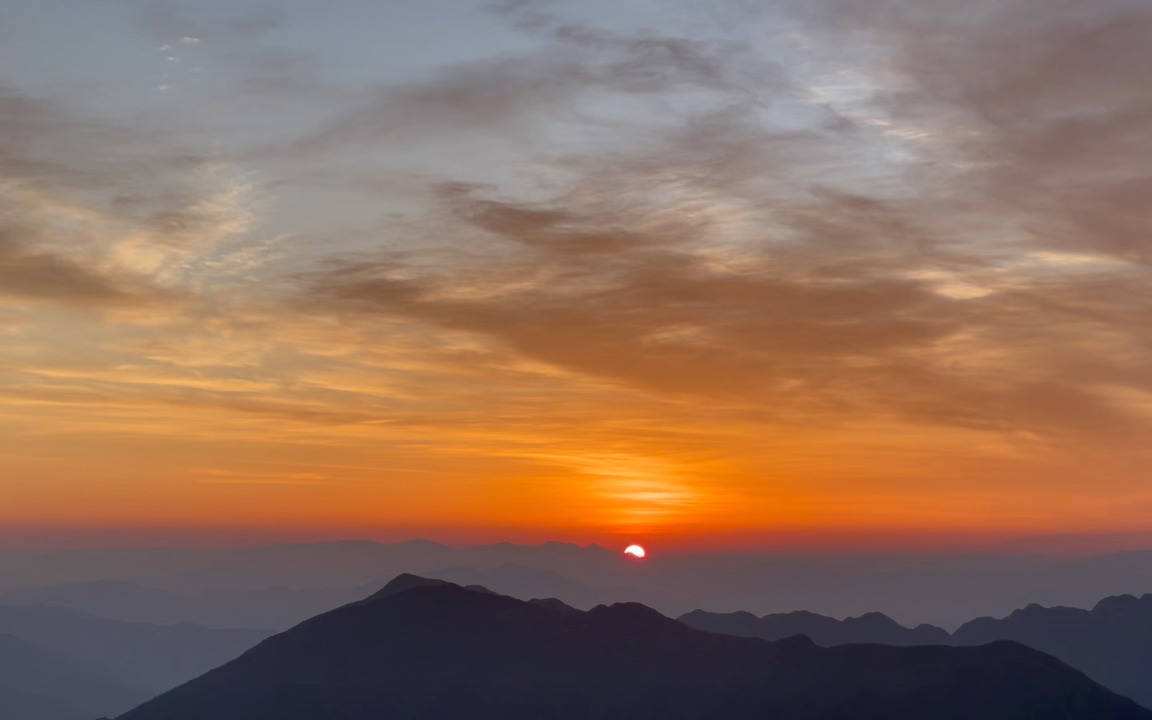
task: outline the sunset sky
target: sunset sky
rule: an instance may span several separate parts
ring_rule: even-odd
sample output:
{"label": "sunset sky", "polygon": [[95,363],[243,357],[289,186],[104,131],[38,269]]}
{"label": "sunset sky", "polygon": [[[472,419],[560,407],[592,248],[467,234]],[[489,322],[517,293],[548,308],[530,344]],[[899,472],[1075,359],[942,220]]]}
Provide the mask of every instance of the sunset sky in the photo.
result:
{"label": "sunset sky", "polygon": [[1073,551],[1152,547],[1152,4],[1144,0],[507,0],[198,0],[194,2],[5,0],[0,22],[0,543],[187,542],[329,538],[568,541],[692,548]]}

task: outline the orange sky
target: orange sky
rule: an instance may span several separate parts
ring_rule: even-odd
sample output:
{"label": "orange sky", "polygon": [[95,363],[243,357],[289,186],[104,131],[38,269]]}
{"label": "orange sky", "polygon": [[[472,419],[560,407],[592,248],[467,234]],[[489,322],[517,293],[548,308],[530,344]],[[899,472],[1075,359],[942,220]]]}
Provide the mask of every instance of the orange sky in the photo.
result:
{"label": "orange sky", "polygon": [[[37,77],[0,92],[0,213],[0,528],[12,534],[178,538],[426,537],[461,542],[502,539],[833,550],[1098,549],[1144,546],[1152,525],[1152,388],[1149,166],[1152,120],[1145,73],[1152,56],[1152,10],[1121,0],[1057,9],[1037,0],[994,3],[968,16],[955,13],[959,0],[933,0],[914,13],[893,0],[828,0],[770,15],[732,7],[685,36],[682,28],[613,29],[619,16],[576,19],[574,8],[511,4],[494,23],[526,35],[524,46],[476,45],[474,58],[447,57],[398,80],[311,76],[290,63],[274,92],[231,65],[229,75],[116,113]],[[268,57],[285,48],[262,35],[250,39]]]}

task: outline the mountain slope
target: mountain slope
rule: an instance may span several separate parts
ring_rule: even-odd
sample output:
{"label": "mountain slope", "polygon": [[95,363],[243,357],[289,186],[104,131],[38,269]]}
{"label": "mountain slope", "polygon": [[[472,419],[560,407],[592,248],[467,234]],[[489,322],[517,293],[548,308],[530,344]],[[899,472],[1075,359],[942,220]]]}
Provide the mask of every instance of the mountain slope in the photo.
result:
{"label": "mountain slope", "polygon": [[268,636],[270,632],[254,630],[214,630],[189,624],[164,626],[124,622],[94,617],[66,608],[0,606],[0,632],[18,637],[38,646],[83,661],[99,665],[131,685],[146,687],[154,694],[176,686],[232,659]]}
{"label": "mountain slope", "polygon": [[123,712],[154,695],[147,688],[131,686],[106,669],[91,663],[86,663],[35,645],[15,636],[0,634],[0,716],[6,720],[88,720],[99,715]]}
{"label": "mountain slope", "polygon": [[1102,684],[1147,706],[1152,708],[1152,594],[1139,598],[1128,595],[1103,599],[1091,610],[1059,607],[1049,608],[1033,605],[1016,611],[1004,619],[981,618],[962,625],[952,636],[952,642],[959,645],[980,645],[996,640],[1012,640],[1046,652],[1079,669]]}
{"label": "mountain slope", "polygon": [[1010,642],[974,648],[851,646],[823,650],[802,637],[774,643],[696,631],[638,604],[621,604],[579,612],[402,576],[376,596],[321,615],[265,641],[236,660],[124,714],[121,720],[378,720],[382,718],[565,719],[694,720],[701,718],[774,718],[778,720],[902,720],[980,718],[984,720],[1103,718],[1119,720],[1152,720],[1152,713],[1104,689],[1053,658]]}

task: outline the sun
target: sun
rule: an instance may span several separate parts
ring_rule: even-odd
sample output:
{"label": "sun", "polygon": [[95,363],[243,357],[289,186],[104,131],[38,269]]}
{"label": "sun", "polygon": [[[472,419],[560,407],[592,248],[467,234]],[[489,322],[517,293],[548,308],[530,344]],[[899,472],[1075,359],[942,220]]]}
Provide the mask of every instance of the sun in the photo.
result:
{"label": "sun", "polygon": [[642,546],[633,544],[629,546],[624,550],[624,554],[640,559],[646,557],[646,551]]}

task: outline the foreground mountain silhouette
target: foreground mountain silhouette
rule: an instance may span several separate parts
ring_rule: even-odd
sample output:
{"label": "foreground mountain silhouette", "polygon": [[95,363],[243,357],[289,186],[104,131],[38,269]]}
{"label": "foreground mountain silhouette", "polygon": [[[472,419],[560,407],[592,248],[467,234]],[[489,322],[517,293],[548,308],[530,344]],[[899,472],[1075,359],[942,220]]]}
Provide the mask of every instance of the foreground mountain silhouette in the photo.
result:
{"label": "foreground mountain silhouette", "polygon": [[773,643],[696,631],[639,604],[620,604],[582,612],[548,603],[528,602],[405,574],[368,599],[328,612],[267,640],[235,660],[120,716],[122,720],[381,720],[399,718],[683,720],[705,718],[773,718],[777,720],[905,720],[978,718],[982,720],[1102,718],[1152,720],[1152,713],[1107,690],[1052,657],[1010,642],[966,648],[853,646],[824,649],[801,637]]}

